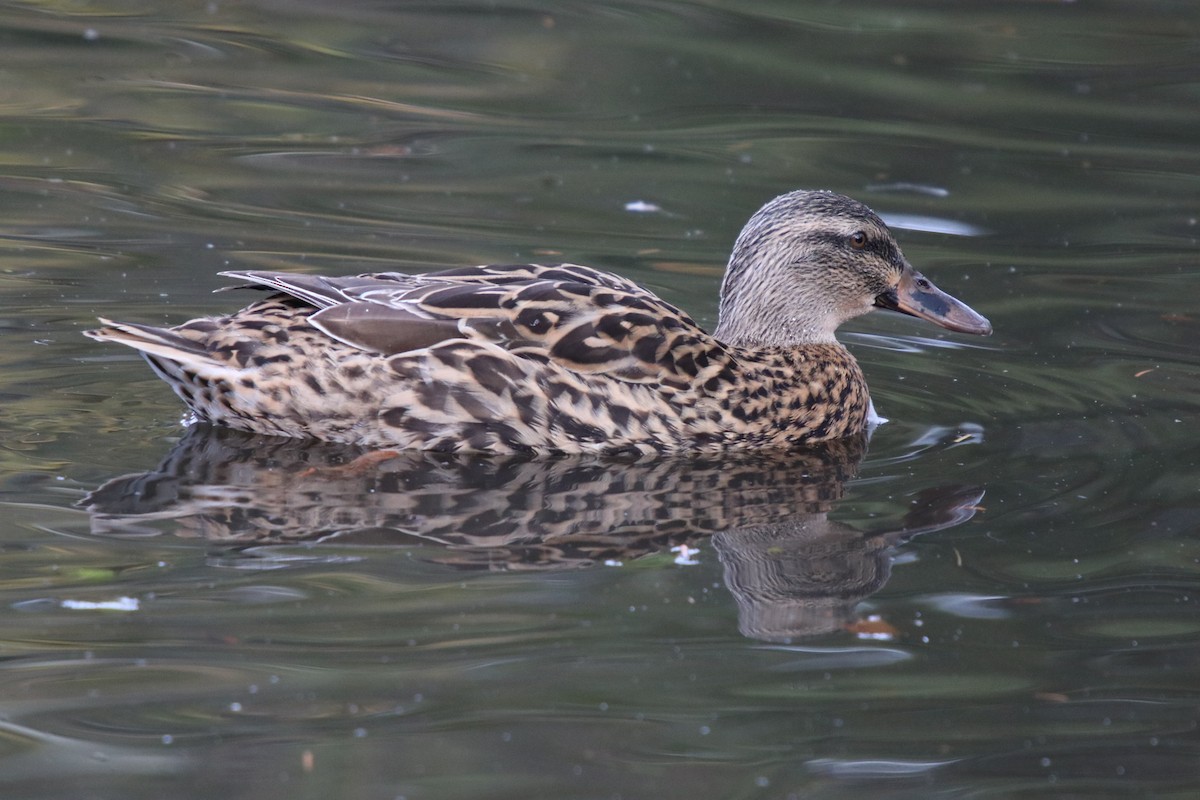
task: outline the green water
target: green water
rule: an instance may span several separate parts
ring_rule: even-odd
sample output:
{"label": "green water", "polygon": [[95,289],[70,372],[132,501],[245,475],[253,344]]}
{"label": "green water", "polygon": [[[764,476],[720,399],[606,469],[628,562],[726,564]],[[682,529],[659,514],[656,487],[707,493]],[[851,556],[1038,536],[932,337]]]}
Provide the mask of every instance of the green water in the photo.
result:
{"label": "green water", "polygon": [[[1200,12],[1186,3],[772,3],[13,3],[0,8],[0,656],[0,795],[31,798],[1193,797],[1200,782],[1200,436],[1197,432],[1200,174]],[[220,269],[267,268],[338,273],[531,260],[579,260],[633,277],[712,326],[721,270],[737,230],[767,198],[797,187],[836,189],[865,201],[889,220],[913,264],[994,322],[989,340],[952,335],[910,319],[876,313],[841,332],[862,363],[884,424],[864,454],[852,447],[788,457],[618,465],[569,459],[538,463],[402,458],[365,473],[341,470],[357,452],[183,427],[179,402],[134,355],[81,337],[97,315],[160,324],[234,308],[243,297],[213,294]]]}

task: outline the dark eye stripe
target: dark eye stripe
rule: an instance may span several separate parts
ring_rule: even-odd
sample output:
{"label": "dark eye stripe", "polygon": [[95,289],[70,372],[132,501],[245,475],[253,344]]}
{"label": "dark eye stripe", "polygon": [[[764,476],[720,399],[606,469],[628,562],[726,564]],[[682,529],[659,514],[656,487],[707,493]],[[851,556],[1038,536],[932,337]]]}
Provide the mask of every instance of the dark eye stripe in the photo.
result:
{"label": "dark eye stripe", "polygon": [[880,238],[869,233],[864,248],[853,248],[850,243],[850,236],[829,232],[814,232],[805,237],[808,241],[838,248],[843,248],[854,254],[872,253],[890,263],[899,263],[899,253],[894,243],[885,238]]}

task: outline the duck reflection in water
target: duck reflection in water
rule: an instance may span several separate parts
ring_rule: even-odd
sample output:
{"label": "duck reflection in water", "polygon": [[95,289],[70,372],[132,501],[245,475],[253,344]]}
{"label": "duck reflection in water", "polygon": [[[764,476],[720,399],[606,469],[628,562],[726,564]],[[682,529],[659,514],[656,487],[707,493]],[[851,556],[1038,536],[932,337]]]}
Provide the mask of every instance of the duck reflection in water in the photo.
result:
{"label": "duck reflection in water", "polygon": [[885,585],[890,573],[889,547],[913,535],[951,527],[971,518],[982,492],[957,485],[919,493],[898,529],[869,534],[827,518],[866,451],[863,436],[808,449],[705,458],[660,458],[616,464],[589,457],[539,459],[389,452],[386,462],[358,446],[270,437],[202,425],[193,427],[154,470],[112,479],[83,499],[95,534],[128,537],[160,534],[165,530],[233,547],[306,542],[388,546],[435,543],[445,548],[432,560],[461,569],[552,570],[627,561],[708,540],[721,559],[726,584],[737,602],[740,632],[752,638],[778,642],[835,631],[853,622],[856,604]]}

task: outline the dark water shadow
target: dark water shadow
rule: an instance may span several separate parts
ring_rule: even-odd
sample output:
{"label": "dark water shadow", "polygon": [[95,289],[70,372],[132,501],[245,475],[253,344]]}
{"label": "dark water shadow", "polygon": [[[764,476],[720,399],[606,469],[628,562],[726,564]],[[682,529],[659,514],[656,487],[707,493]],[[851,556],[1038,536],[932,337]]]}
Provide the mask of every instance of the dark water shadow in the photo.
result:
{"label": "dark water shadow", "polygon": [[381,455],[346,445],[257,436],[225,429],[194,426],[152,471],[113,478],[79,502],[89,513],[92,534],[128,538],[173,533],[236,549],[294,543],[384,547],[439,544],[431,561],[459,569],[519,571],[556,570],[619,563],[673,550],[686,561],[689,548],[708,538],[723,564],[725,582],[737,601],[740,632],[749,637],[776,642],[830,632],[849,624],[860,601],[879,590],[891,576],[889,547],[911,536],[956,526],[972,517],[983,493],[978,487],[949,485],[918,492],[899,527],[868,533],[828,518],[865,454],[865,440],[844,441],[801,451],[716,457],[679,457],[620,463],[585,457],[542,459],[466,456],[411,452]]}

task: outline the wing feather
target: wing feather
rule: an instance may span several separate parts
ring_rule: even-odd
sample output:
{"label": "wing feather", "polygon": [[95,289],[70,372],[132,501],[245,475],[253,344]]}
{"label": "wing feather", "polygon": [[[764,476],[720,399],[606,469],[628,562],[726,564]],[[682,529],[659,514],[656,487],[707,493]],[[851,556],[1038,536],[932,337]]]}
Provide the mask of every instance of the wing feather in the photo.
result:
{"label": "wing feather", "polygon": [[221,274],[285,293],[319,309],[308,318],[314,326],[335,339],[364,350],[390,355],[457,339],[490,342],[520,356],[551,362],[580,373],[603,373],[624,381],[680,386],[706,379],[729,365],[734,356],[681,311],[632,281],[577,264],[547,265],[491,265],[424,274],[376,273],[345,277],[327,277],[256,271],[225,272]]}

